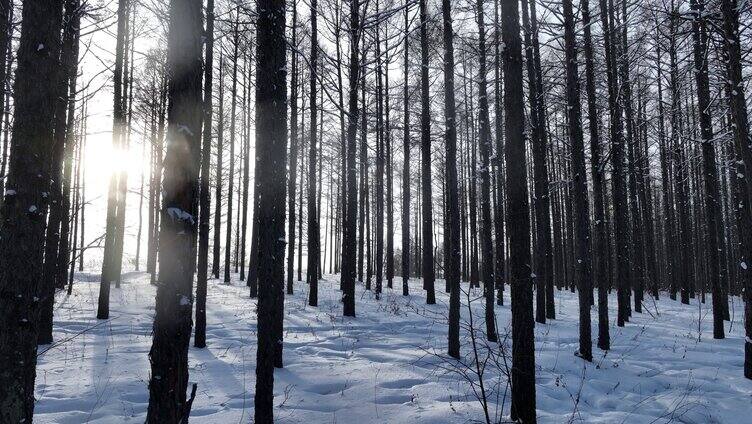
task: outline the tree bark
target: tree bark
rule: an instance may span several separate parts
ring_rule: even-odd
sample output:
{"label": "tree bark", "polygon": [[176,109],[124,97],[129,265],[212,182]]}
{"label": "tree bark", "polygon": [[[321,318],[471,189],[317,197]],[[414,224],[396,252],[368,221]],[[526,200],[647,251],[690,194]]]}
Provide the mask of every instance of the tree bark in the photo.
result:
{"label": "tree bark", "polygon": [[694,64],[699,114],[704,184],[704,198],[706,211],[705,238],[707,249],[707,264],[712,293],[713,327],[713,336],[716,340],[725,338],[723,314],[723,300],[721,284],[719,250],[723,252],[722,234],[719,234],[721,221],[720,212],[720,193],[718,185],[718,173],[716,167],[716,157],[713,136],[712,118],[710,114],[710,90],[709,86],[707,50],[708,45],[705,18],[703,14],[705,9],[703,0],[692,0],[691,5],[694,17],[692,21]]}
{"label": "tree bark", "polygon": [[[119,184],[120,175],[113,171],[109,179],[106,221],[106,229],[97,314],[97,319],[109,319],[109,296],[111,284],[120,278],[115,272],[118,213],[120,191]],[[123,67],[126,31],[127,11],[129,0],[119,0],[117,16],[116,54],[113,81],[113,148],[121,147],[125,122],[125,115],[123,105]]]}
{"label": "tree bark", "polygon": [[528,192],[526,183],[524,130],[522,60],[518,7],[517,2],[502,2],[502,40],[504,44],[505,116],[505,133],[506,137],[505,154],[508,208],[506,218],[510,247],[509,269],[510,273],[512,312],[512,393],[511,418],[526,423],[536,423],[534,325],[533,314],[530,242],[530,221],[528,203]]}
{"label": "tree bark", "polygon": [[[346,160],[346,196],[348,204],[345,210],[345,218],[343,226],[342,255],[342,286],[343,316],[355,317],[355,283],[357,271],[356,266],[356,224],[358,208],[358,197],[356,182],[356,147],[359,112],[358,107],[358,83],[360,78],[359,39],[360,35],[359,2],[350,2],[350,17],[349,21],[350,41],[348,111]],[[360,224],[362,240],[362,226],[363,220],[361,212]],[[366,154],[361,145],[361,158]],[[365,164],[361,162],[361,170]],[[357,265],[360,266],[360,258]]]}
{"label": "tree bark", "polygon": [[317,192],[317,129],[318,124],[317,115],[317,99],[318,91],[317,87],[318,73],[317,17],[318,11],[317,0],[311,0],[311,40],[310,63],[310,127],[308,195],[308,251],[307,278],[309,286],[309,292],[308,305],[313,306],[318,306],[319,255],[319,227],[316,196]]}
{"label": "tree bark", "polygon": [[210,189],[211,148],[212,136],[213,98],[212,99],[213,85],[212,81],[213,71],[214,21],[214,0],[207,0],[206,11],[205,48],[204,79],[203,117],[202,149],[200,176],[199,223],[199,237],[197,271],[196,310],[196,323],[194,341],[195,347],[200,348],[206,347],[206,305],[208,266],[210,211],[211,194]]}
{"label": "tree bark", "polygon": [[61,44],[60,33],[62,22],[62,0],[52,0],[40,2],[23,2],[22,22],[14,91],[14,118],[8,176],[1,214],[3,218],[0,228],[0,293],[0,316],[4,324],[0,328],[0,358],[4,364],[17,364],[0,368],[0,421],[9,423],[32,422],[34,403],[34,385],[37,356],[36,350],[39,315],[39,296],[47,206],[47,199],[42,193],[49,190],[50,176],[47,160],[53,151],[53,122],[57,92],[56,80],[59,68],[58,59]]}
{"label": "tree bark", "polygon": [[421,165],[422,199],[422,260],[422,270],[427,304],[435,304],[433,240],[433,213],[432,190],[430,116],[429,69],[428,46],[427,11],[426,0],[419,1],[421,27],[420,32],[421,54],[421,149],[422,161]]}
{"label": "tree bark", "polygon": [[258,220],[259,236],[259,262],[258,339],[255,405],[255,422],[261,424],[273,423],[273,387],[275,359],[279,354],[284,290],[285,216],[287,144],[288,131],[287,122],[287,102],[285,16],[285,0],[259,0],[257,4],[256,128],[256,162],[259,169],[259,215],[253,219]]}
{"label": "tree bark", "polygon": [[727,65],[728,83],[731,87],[730,105],[737,162],[736,172],[745,178],[738,178],[746,182],[746,187],[740,191],[738,202],[739,215],[745,218],[739,222],[738,232],[740,236],[738,267],[738,279],[744,289],[745,313],[745,349],[744,374],[746,378],[752,379],[752,272],[750,260],[752,260],[752,207],[749,202],[752,197],[752,183],[749,178],[752,167],[752,148],[748,146],[749,134],[749,127],[742,73],[740,41],[739,32],[739,6],[737,0],[723,0],[721,6],[725,39],[725,48],[727,52]]}
{"label": "tree bark", "polygon": [[563,0],[566,73],[566,81],[569,141],[571,145],[572,158],[573,190],[575,246],[575,282],[578,288],[579,306],[579,356],[588,361],[592,361],[592,351],[590,309],[591,277],[589,209],[586,167],[581,117],[580,88],[578,74],[574,15],[573,11],[572,0]]}

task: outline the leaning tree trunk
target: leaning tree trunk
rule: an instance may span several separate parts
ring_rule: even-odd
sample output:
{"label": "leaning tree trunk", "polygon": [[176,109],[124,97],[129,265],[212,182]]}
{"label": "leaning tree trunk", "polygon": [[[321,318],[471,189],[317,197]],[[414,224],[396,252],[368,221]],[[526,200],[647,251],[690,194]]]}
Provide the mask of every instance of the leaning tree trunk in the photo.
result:
{"label": "leaning tree trunk", "polygon": [[201,152],[201,136],[203,113],[202,86],[202,41],[203,35],[202,2],[198,0],[172,0],[170,4],[170,21],[168,37],[169,100],[168,121],[168,143],[164,164],[162,187],[163,197],[159,243],[159,275],[157,287],[152,346],[150,352],[151,371],[147,423],[187,422],[195,390],[195,384],[190,400],[185,400],[188,380],[188,350],[191,332],[193,295],[192,290],[195,239],[197,227],[195,218],[197,214]]}
{"label": "leaning tree trunk", "polygon": [[0,362],[7,365],[0,367],[0,422],[9,423],[32,422],[34,403],[34,385],[37,356],[36,350],[39,313],[39,281],[41,277],[47,198],[42,194],[49,190],[49,169],[47,160],[53,151],[53,125],[55,101],[58,94],[55,83],[59,67],[58,60],[62,19],[62,0],[28,1],[23,3],[21,33],[14,91],[14,121],[8,177],[1,214],[3,218],[0,228],[0,302]]}
{"label": "leaning tree trunk", "polygon": [[509,236],[510,250],[509,264],[511,291],[511,301],[514,306],[512,314],[512,392],[511,419],[533,424],[536,420],[534,327],[532,289],[530,243],[530,221],[525,167],[526,163],[525,153],[522,60],[518,6],[517,2],[502,2],[502,40],[504,44],[505,118],[505,132],[506,136],[505,155],[508,205],[506,219]]}

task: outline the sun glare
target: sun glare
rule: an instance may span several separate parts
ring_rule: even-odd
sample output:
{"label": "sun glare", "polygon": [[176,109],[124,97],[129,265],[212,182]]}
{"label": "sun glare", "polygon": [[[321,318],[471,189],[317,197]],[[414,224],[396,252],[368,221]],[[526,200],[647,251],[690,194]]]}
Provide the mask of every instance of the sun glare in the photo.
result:
{"label": "sun glare", "polygon": [[103,181],[107,181],[113,172],[117,172],[126,171],[130,177],[139,175],[143,170],[147,168],[144,164],[144,157],[142,157],[141,146],[132,141],[131,145],[126,149],[117,148],[113,147],[111,133],[107,132],[90,134],[86,148],[86,165],[87,179],[97,184]]}

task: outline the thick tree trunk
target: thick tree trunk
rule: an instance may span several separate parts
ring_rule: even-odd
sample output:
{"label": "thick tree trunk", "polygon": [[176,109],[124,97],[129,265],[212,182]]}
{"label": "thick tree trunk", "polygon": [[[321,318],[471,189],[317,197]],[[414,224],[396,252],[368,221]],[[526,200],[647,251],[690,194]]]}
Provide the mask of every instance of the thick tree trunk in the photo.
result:
{"label": "thick tree trunk", "polygon": [[745,218],[738,222],[738,231],[740,238],[738,268],[738,279],[744,289],[745,313],[745,349],[744,374],[746,378],[752,379],[752,264],[752,209],[750,203],[752,196],[752,183],[749,177],[752,166],[752,148],[748,146],[749,134],[749,127],[742,73],[740,41],[739,32],[739,8],[737,0],[723,0],[721,6],[723,18],[727,63],[728,83],[731,87],[730,105],[737,161],[736,173],[746,177],[738,179],[746,181],[746,186],[740,190],[738,202],[739,215]]}
{"label": "thick tree trunk", "polygon": [[4,323],[0,328],[0,361],[7,366],[0,367],[0,421],[9,423],[32,422],[34,403],[34,385],[37,356],[36,350],[39,313],[40,281],[42,274],[43,248],[47,200],[43,193],[49,190],[50,176],[47,160],[54,150],[53,123],[57,90],[58,58],[61,42],[62,0],[23,2],[21,32],[14,90],[14,120],[8,178],[1,214],[3,218],[0,228],[0,293],[0,321]]}
{"label": "thick tree trunk", "polygon": [[524,121],[522,59],[518,7],[517,2],[502,2],[502,40],[504,44],[505,116],[505,131],[506,137],[505,154],[508,208],[506,217],[510,248],[509,269],[510,273],[512,312],[512,395],[511,418],[526,423],[536,423],[534,326],[533,313],[530,242],[530,222],[525,165]]}
{"label": "thick tree trunk", "polygon": [[185,400],[188,380],[188,350],[191,332],[193,295],[192,288],[197,224],[195,218],[197,214],[201,152],[201,133],[203,116],[202,83],[202,49],[203,27],[202,4],[200,0],[172,0],[170,4],[170,20],[168,36],[168,63],[170,79],[169,86],[168,137],[171,141],[167,146],[164,175],[162,186],[163,198],[159,245],[159,279],[157,288],[152,347],[149,354],[151,365],[151,378],[149,384],[149,405],[147,415],[147,423],[187,422],[192,400]]}
{"label": "thick tree trunk", "polygon": [[285,0],[259,0],[257,4],[257,17],[256,118],[256,151],[259,180],[259,213],[257,218],[259,230],[259,256],[258,345],[256,374],[255,423],[264,424],[273,423],[273,388],[275,360],[280,355],[281,343],[281,326],[284,290],[285,216],[287,144],[287,93],[285,21]]}
{"label": "thick tree trunk", "polygon": [[[63,21],[63,37],[59,63],[60,69],[57,74],[57,87],[58,91],[55,108],[54,143],[50,171],[51,181],[49,190],[51,199],[45,242],[43,277],[41,283],[41,311],[38,344],[47,344],[52,342],[54,293],[56,289],[64,287],[66,280],[69,259],[68,242],[68,210],[70,206],[69,198],[72,154],[75,138],[73,134],[73,116],[67,116],[68,109],[73,110],[71,97],[75,95],[75,89],[78,59],[78,35],[80,23],[80,3],[75,0],[66,0]],[[65,226],[65,231],[61,233],[61,226]]]}

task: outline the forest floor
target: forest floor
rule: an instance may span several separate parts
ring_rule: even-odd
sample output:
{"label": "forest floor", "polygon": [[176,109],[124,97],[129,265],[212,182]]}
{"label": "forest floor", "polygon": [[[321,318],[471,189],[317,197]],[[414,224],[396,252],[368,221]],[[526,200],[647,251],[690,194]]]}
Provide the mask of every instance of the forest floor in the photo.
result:
{"label": "forest floor", "polygon": [[[454,423],[485,422],[473,352],[470,328],[474,328],[491,423],[509,419],[509,393],[506,374],[511,352],[509,291],[504,292],[506,306],[496,306],[496,321],[501,333],[502,344],[485,342],[481,289],[463,295],[462,322],[462,362],[445,358],[447,298],[443,281],[437,281],[437,305],[426,306],[420,280],[410,280],[411,296],[401,296],[401,279],[395,279],[395,290],[386,289],[379,301],[361,286],[356,287],[356,318],[342,318],[337,278],[329,275],[319,285],[319,308],[306,306],[307,286],[297,282],[294,295],[285,299],[284,368],[275,371],[275,415],[279,423]],[[537,408],[540,423],[668,423],[738,423],[752,420],[744,411],[752,412],[752,382],[743,378],[743,307],[738,297],[731,299],[732,322],[726,323],[727,339],[712,340],[710,299],[704,304],[683,305],[662,295],[660,302],[646,299],[643,314],[635,313],[625,328],[611,327],[611,349],[608,353],[594,347],[594,363],[587,363],[573,355],[578,343],[577,295],[568,291],[555,291],[557,319],[536,326]],[[40,346],[36,388],[36,421],[40,423],[103,423],[144,422],[148,401],[149,359],[155,290],[144,273],[127,273],[120,288],[112,288],[110,320],[98,321],[95,317],[99,280],[98,273],[78,275],[72,297],[61,292],[56,299],[54,344]],[[251,299],[243,281],[226,285],[211,279],[208,292],[207,349],[189,348],[190,381],[199,385],[190,420],[194,423],[250,423],[253,416],[256,346],[256,301]],[[615,317],[615,293],[609,298],[612,324]],[[593,308],[593,334],[597,336],[597,314]],[[471,326],[467,302],[470,297],[473,314]]]}

